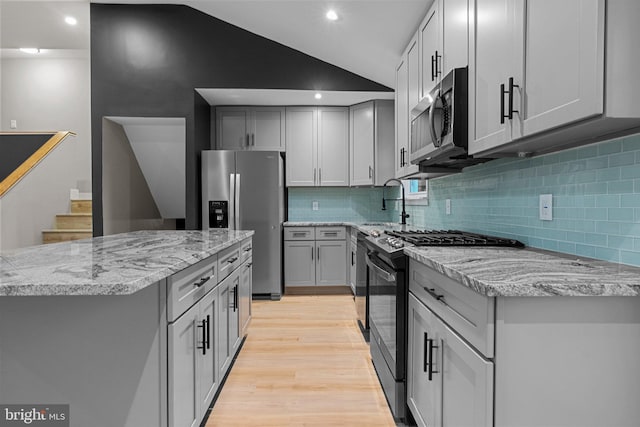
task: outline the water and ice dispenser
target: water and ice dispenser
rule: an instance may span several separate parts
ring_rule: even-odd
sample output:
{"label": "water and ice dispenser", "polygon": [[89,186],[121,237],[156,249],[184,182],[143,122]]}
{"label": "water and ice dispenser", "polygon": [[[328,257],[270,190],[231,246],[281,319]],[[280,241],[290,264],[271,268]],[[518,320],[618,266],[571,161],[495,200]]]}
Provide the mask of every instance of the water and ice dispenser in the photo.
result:
{"label": "water and ice dispenser", "polygon": [[229,201],[209,201],[209,228],[229,228]]}

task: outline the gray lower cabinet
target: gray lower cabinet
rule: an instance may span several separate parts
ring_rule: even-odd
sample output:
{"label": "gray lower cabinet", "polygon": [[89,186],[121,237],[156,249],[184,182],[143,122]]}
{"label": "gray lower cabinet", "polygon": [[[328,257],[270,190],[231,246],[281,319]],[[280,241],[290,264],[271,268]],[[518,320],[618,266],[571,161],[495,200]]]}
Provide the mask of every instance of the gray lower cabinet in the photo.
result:
{"label": "gray lower cabinet", "polygon": [[241,336],[246,334],[252,315],[251,307],[252,289],[252,258],[251,258],[242,264],[240,273],[239,300],[239,321]]}
{"label": "gray lower cabinet", "polygon": [[287,227],[285,231],[284,251],[285,265],[285,286],[293,287],[306,286],[326,286],[347,285],[347,247],[344,227]]}
{"label": "gray lower cabinet", "polygon": [[606,296],[487,297],[427,266],[412,259],[409,268],[409,289],[407,389],[407,404],[419,426],[483,426],[500,427],[523,426],[538,427],[557,426],[574,427],[627,426],[638,425],[640,414],[637,397],[640,393],[640,366],[637,362],[637,350],[640,346],[640,300],[636,297]]}
{"label": "gray lower cabinet", "polygon": [[173,323],[168,326],[169,358],[169,400],[170,426],[198,426],[218,386],[218,371],[216,365],[215,349],[213,345],[216,341],[217,330],[216,326],[217,300],[218,293],[216,288],[210,292]]}
{"label": "gray lower cabinet", "polygon": [[346,285],[346,243],[344,240],[328,241],[316,241],[316,285],[328,286],[335,285]]}
{"label": "gray lower cabinet", "polygon": [[237,269],[219,284],[219,340],[218,342],[219,372],[222,376],[229,368],[236,351],[240,343],[240,338],[238,308],[238,291],[240,280],[240,269]]}
{"label": "gray lower cabinet", "polygon": [[240,264],[238,257],[241,247],[250,247],[251,240],[232,246],[184,271],[177,273],[168,279],[169,311],[169,323],[167,327],[168,381],[168,427],[190,427],[200,425],[203,418],[231,364],[245,334],[251,317],[252,259],[250,250],[242,251],[244,263]]}
{"label": "gray lower cabinet", "polygon": [[315,241],[284,241],[284,248],[285,270],[285,286],[311,286],[315,285]]}
{"label": "gray lower cabinet", "polygon": [[466,343],[434,314],[411,294],[409,294],[409,332],[408,371],[412,374],[408,376],[407,393],[407,402],[418,426],[450,425],[455,426],[493,426],[493,362],[486,360]]}

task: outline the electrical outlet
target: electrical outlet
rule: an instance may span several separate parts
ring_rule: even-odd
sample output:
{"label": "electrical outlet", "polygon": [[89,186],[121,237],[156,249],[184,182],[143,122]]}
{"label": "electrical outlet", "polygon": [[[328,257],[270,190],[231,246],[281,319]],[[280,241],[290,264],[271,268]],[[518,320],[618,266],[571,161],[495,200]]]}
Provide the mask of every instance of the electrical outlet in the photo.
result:
{"label": "electrical outlet", "polygon": [[446,199],[445,206],[446,215],[450,215],[451,213],[451,199]]}
{"label": "electrical outlet", "polygon": [[312,204],[312,210],[315,211],[319,210],[319,208],[318,201],[313,201]]}
{"label": "electrical outlet", "polygon": [[17,120],[12,119],[11,121],[10,119],[10,128],[12,129],[16,129],[17,127]]}
{"label": "electrical outlet", "polygon": [[539,197],[539,220],[551,221],[553,218],[552,212],[553,204],[552,194],[541,194]]}

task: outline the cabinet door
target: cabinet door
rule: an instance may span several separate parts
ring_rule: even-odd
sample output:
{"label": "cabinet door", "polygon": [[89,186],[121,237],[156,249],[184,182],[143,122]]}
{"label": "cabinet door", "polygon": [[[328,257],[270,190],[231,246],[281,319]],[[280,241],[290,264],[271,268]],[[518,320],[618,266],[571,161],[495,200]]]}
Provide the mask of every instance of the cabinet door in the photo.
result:
{"label": "cabinet door", "polygon": [[350,108],[350,158],[351,162],[350,173],[350,181],[351,185],[373,185],[374,181],[374,103],[370,101]]}
{"label": "cabinet door", "polygon": [[169,351],[168,358],[169,376],[168,380],[169,392],[169,427],[191,427],[199,425],[200,413],[199,403],[200,395],[198,380],[198,351],[195,347],[202,342],[202,333],[197,326],[199,312],[198,307],[194,306],[173,323],[168,326],[168,335]]}
{"label": "cabinet door", "polygon": [[241,266],[241,270],[239,294],[239,307],[240,335],[243,336],[245,335],[251,319],[252,295],[252,259],[250,259]]}
{"label": "cabinet door", "polygon": [[315,241],[284,241],[284,265],[285,286],[311,286],[315,285]]}
{"label": "cabinet door", "polygon": [[286,132],[286,186],[313,186],[316,184],[317,172],[317,157],[316,153],[317,141],[317,109],[314,107],[287,107],[286,112],[285,128]]}
{"label": "cabinet door", "polygon": [[357,269],[356,265],[357,251],[357,243],[352,241],[350,247],[350,253],[348,258],[349,266],[349,280],[350,286],[354,295],[356,294],[356,285]]}
{"label": "cabinet door", "polygon": [[198,320],[198,324],[205,335],[206,339],[205,343],[199,343],[199,346],[204,346],[204,349],[197,349],[197,353],[200,360],[199,372],[198,376],[200,380],[200,416],[203,417],[212,401],[216,391],[219,385],[218,376],[216,346],[218,330],[217,326],[218,318],[218,289],[213,289],[205,296],[198,303],[200,315]]}
{"label": "cabinet door", "polygon": [[216,345],[218,360],[218,378],[223,379],[231,360],[230,334],[229,332],[230,304],[233,300],[231,285],[232,281],[232,276],[228,276],[218,287],[219,296],[218,299],[218,332]]}
{"label": "cabinet door", "polygon": [[[417,34],[409,43],[406,56],[407,65],[408,91],[408,111],[411,111],[418,103],[422,97],[421,92],[420,52]],[[408,118],[409,120],[410,115],[409,113]]]}
{"label": "cabinet door", "polygon": [[343,239],[342,241],[316,241],[316,284],[325,286],[330,285],[346,285],[346,243]]}
{"label": "cabinet door", "polygon": [[230,360],[234,357],[239,347],[241,341],[239,317],[239,294],[241,270],[237,269],[231,276],[232,280],[230,286],[230,292],[231,290],[229,305],[229,336]]}
{"label": "cabinet door", "polygon": [[[409,297],[408,332],[408,348],[407,353],[408,357],[407,374],[407,404],[418,426],[440,426],[442,421],[442,377],[441,373],[436,373],[440,364],[439,355],[437,346],[441,339],[438,329],[435,316],[420,302],[410,292]],[[429,380],[429,368],[433,372]]]}
{"label": "cabinet door", "polygon": [[443,376],[442,395],[442,426],[466,426],[489,427],[493,426],[493,362],[488,361],[483,358],[455,333],[440,321],[442,366],[440,370]]}
{"label": "cabinet door", "polygon": [[255,107],[251,109],[252,117],[251,123],[252,125],[250,139],[250,145],[252,150],[262,150],[285,151],[285,108],[281,107]]}
{"label": "cabinet door", "polygon": [[514,84],[521,86],[514,89],[514,109],[520,110],[520,90],[523,84],[521,76],[522,53],[522,35],[518,35],[516,29],[522,29],[522,4],[522,0],[472,0],[476,11],[470,15],[477,17],[472,23],[476,30],[470,30],[469,45],[471,50],[469,64],[469,152],[473,154],[505,143],[520,136],[519,117],[515,113],[514,120],[502,119],[502,112],[508,114],[508,95],[501,93],[501,83],[508,90],[509,77],[514,78]]}
{"label": "cabinet door", "polygon": [[233,150],[239,150],[247,148],[249,144],[249,127],[250,113],[249,109],[242,107],[221,107],[216,110],[217,138],[216,145],[218,149]]}
{"label": "cabinet door", "polygon": [[525,63],[526,91],[523,130],[524,135],[530,135],[562,125],[603,113],[604,51],[604,0],[567,0],[560,2],[549,0],[527,1],[525,33]]}
{"label": "cabinet door", "polygon": [[395,177],[400,179],[404,174],[405,161],[408,161],[408,153],[407,153],[409,134],[408,82],[408,69],[406,56],[403,56],[403,60],[396,69],[395,117]]}
{"label": "cabinet door", "polygon": [[320,107],[318,111],[318,178],[317,182],[319,186],[349,186],[349,111],[347,107]]}
{"label": "cabinet door", "polygon": [[435,86],[440,80],[442,76],[442,69],[441,68],[443,51],[441,45],[439,14],[439,5],[440,1],[436,0],[433,4],[419,28],[419,35],[421,74],[421,85],[420,98],[425,97]]}
{"label": "cabinet door", "polygon": [[447,0],[441,2],[441,15],[443,43],[442,76],[446,76],[449,72],[455,68],[464,67],[468,66],[468,0]]}

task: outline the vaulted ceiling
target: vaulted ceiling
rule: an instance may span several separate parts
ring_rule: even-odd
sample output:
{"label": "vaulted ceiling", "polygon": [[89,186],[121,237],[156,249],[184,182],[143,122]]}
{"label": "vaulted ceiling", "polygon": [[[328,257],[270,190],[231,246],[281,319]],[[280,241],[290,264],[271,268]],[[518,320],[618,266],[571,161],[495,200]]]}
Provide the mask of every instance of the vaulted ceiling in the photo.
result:
{"label": "vaulted ceiling", "polygon": [[[92,3],[151,4],[185,4],[227,22],[340,67],[391,88],[395,88],[395,69],[404,48],[433,0],[182,0],[106,0]],[[20,0],[0,0],[2,7],[2,48],[12,44],[37,44],[39,36],[45,44],[57,43],[56,47],[60,49],[74,49],[83,37],[70,38],[66,41],[57,39],[62,32],[53,32],[51,16],[73,8],[74,4],[90,2],[87,0],[53,0],[43,1]],[[328,21],[324,16],[329,9],[335,10],[339,16],[336,21]],[[47,3],[47,8],[37,7],[34,3]],[[28,21],[28,26],[20,22],[20,16]],[[62,10],[56,12],[56,7]]]}

